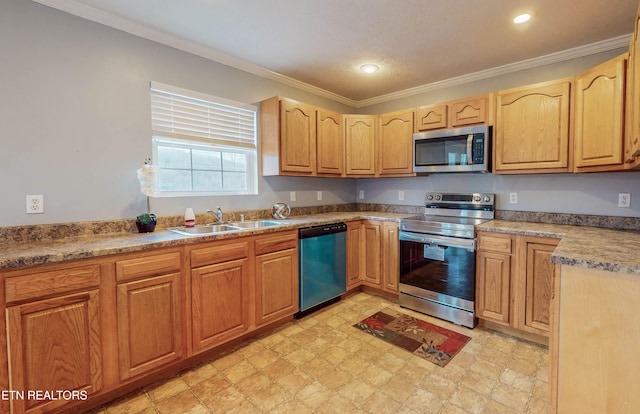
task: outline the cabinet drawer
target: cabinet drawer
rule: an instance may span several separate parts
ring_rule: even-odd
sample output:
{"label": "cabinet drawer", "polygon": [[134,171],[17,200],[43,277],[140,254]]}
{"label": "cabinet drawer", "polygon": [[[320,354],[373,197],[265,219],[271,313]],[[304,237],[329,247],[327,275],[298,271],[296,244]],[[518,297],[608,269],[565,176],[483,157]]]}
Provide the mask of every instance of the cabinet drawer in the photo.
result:
{"label": "cabinet drawer", "polygon": [[478,233],[478,248],[479,250],[496,252],[510,254],[512,253],[513,245],[513,236],[504,234],[494,234]]}
{"label": "cabinet drawer", "polygon": [[164,274],[179,271],[181,266],[181,256],[180,252],[172,252],[170,253],[158,254],[126,260],[116,261],[116,279],[118,282],[156,275]]}
{"label": "cabinet drawer", "polygon": [[297,248],[298,244],[298,237],[297,232],[279,233],[273,236],[267,236],[255,239],[255,254],[260,255],[277,251]]}
{"label": "cabinet drawer", "polygon": [[15,277],[7,277],[5,281],[5,298],[7,303],[15,302],[72,292],[80,290],[84,290],[98,286],[100,282],[100,264],[92,264],[81,266],[63,268],[47,271],[34,273]]}
{"label": "cabinet drawer", "polygon": [[192,268],[239,259],[248,257],[249,253],[249,241],[243,241],[241,242],[220,242],[205,248],[200,248],[192,250],[190,255]]}

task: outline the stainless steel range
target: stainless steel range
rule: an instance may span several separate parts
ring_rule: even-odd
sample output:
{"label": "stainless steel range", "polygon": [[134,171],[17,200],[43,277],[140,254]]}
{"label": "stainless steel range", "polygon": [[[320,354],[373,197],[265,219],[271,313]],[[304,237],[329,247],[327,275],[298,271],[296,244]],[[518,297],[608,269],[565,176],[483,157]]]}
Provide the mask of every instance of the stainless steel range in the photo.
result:
{"label": "stainless steel range", "polygon": [[403,307],[411,309],[471,328],[476,324],[474,309],[475,303],[475,226],[494,218],[495,195],[487,193],[427,193],[425,197],[425,214],[400,220],[400,287],[399,304]]}

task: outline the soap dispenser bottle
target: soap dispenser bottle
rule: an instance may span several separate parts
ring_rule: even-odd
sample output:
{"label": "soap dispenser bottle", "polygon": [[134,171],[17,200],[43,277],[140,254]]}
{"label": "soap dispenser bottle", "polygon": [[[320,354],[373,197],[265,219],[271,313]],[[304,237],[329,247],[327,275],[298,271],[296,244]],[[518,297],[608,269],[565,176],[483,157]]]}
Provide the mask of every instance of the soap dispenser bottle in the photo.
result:
{"label": "soap dispenser bottle", "polygon": [[187,208],[185,214],[184,221],[185,219],[185,227],[190,228],[195,226],[195,216],[194,212],[192,208]]}

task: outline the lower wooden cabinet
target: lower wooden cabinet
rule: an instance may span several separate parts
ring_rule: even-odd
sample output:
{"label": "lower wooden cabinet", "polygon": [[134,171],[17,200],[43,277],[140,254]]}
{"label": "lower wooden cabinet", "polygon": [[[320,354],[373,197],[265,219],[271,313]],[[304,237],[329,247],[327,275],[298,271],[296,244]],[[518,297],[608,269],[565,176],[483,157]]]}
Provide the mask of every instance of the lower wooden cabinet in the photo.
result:
{"label": "lower wooden cabinet", "polygon": [[382,280],[382,227],[381,222],[365,220],[363,223],[363,235],[361,248],[361,252],[365,258],[361,277],[363,284],[371,287],[380,288]]}
{"label": "lower wooden cabinet", "polygon": [[360,286],[362,280],[361,276],[365,263],[365,258],[362,252],[363,234],[364,236],[363,226],[361,221],[355,221],[351,222],[347,222],[347,234],[346,238],[347,242],[346,268],[346,278],[347,290]]}
{"label": "lower wooden cabinet", "polygon": [[553,281],[559,271],[559,267],[551,262],[551,256],[558,244],[559,240],[539,237],[521,236],[518,240],[517,250],[518,276],[516,282],[515,291],[518,296],[515,302],[517,306],[514,310],[514,324],[517,329],[545,336],[549,336],[550,327],[552,286]]}
{"label": "lower wooden cabinet", "polygon": [[487,232],[478,232],[478,248],[476,256],[476,316],[481,319],[530,333],[548,337],[550,328],[550,311],[553,279],[559,269],[549,260],[558,243],[559,239]]}
{"label": "lower wooden cabinet", "polygon": [[[508,235],[490,236],[478,235],[479,248],[476,254],[476,314],[478,318],[489,320],[502,324],[508,325],[510,321],[510,313],[512,254],[513,237]],[[499,250],[496,248],[484,247],[483,244],[492,243],[503,244],[504,249]]]}
{"label": "lower wooden cabinet", "polygon": [[249,329],[252,323],[250,306],[251,302],[251,288],[252,282],[250,254],[250,241],[245,240],[236,242],[224,241],[209,243],[204,247],[199,247],[190,251],[191,267],[191,336],[193,353],[197,353],[211,348],[222,343],[227,340],[241,335]]}
{"label": "lower wooden cabinet", "polygon": [[103,381],[102,346],[99,287],[102,268],[99,264],[91,262],[64,266],[56,265],[34,270],[18,270],[2,274],[6,303],[6,326],[8,351],[9,383],[6,389],[21,392],[24,398],[11,399],[11,412],[16,413],[47,412],[59,408],[68,401],[54,394],[49,398],[29,396],[29,392],[46,391],[55,392],[72,391],[88,396],[101,390]]}
{"label": "lower wooden cabinet", "polygon": [[399,249],[398,222],[386,222],[363,220],[363,221],[347,223],[347,289],[363,285],[384,290],[391,293],[397,293],[399,280]]}
{"label": "lower wooden cabinet", "polygon": [[182,303],[181,268],[181,252],[174,252],[152,255],[147,254],[133,258],[116,262],[117,302],[117,324],[119,351],[119,374],[121,381],[143,374],[180,359],[185,356],[183,340],[184,324],[184,315]]}
{"label": "lower wooden cabinet", "polygon": [[383,222],[383,260],[383,270],[382,274],[383,278],[383,290],[394,293],[398,293],[399,289],[399,249],[398,222]]}
{"label": "lower wooden cabinet", "polygon": [[299,293],[298,258],[298,238],[297,231],[293,231],[270,236],[263,236],[255,239],[255,293],[256,325],[263,325],[293,314],[298,311]]}

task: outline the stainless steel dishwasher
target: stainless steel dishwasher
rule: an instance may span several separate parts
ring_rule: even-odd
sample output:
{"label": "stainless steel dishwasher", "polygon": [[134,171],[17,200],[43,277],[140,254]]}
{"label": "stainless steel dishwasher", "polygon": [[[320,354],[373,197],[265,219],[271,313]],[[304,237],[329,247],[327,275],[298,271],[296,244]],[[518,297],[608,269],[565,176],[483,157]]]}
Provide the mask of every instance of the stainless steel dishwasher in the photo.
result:
{"label": "stainless steel dishwasher", "polygon": [[300,281],[299,286],[300,292],[299,301],[300,311],[297,316],[303,316],[333,299],[339,299],[340,295],[346,292],[346,231],[347,227],[344,222],[326,225],[303,228],[299,229],[299,269]]}

